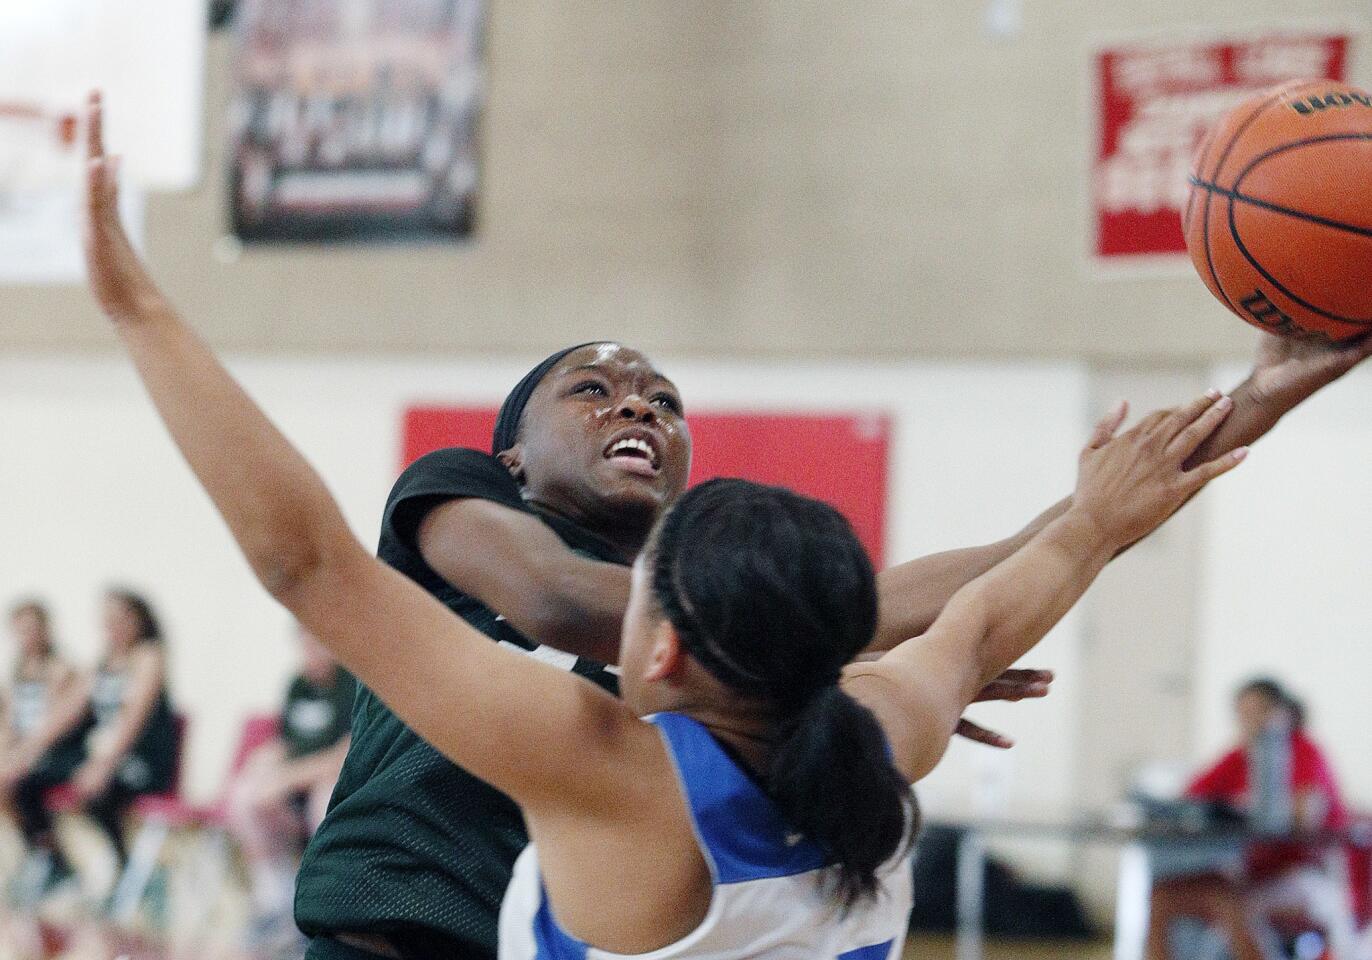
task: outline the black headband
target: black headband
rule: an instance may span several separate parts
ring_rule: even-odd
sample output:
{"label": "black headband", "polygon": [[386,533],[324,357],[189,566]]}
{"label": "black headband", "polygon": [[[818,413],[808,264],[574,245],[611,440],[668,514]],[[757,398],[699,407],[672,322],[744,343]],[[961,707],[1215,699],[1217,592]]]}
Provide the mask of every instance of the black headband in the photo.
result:
{"label": "black headband", "polygon": [[581,348],[601,344],[607,341],[593,341],[566,348],[549,356],[527,373],[506,397],[501,406],[493,432],[492,453],[497,454],[509,449],[517,442],[520,422],[526,405],[538,385],[551,370],[567,355]]}

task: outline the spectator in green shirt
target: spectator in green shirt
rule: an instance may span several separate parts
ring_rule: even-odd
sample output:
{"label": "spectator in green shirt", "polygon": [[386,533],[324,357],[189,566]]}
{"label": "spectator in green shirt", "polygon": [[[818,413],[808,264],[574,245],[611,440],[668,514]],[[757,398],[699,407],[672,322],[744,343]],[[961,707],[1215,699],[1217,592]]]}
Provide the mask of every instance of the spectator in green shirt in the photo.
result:
{"label": "spectator in green shirt", "polygon": [[257,947],[281,938],[297,937],[292,919],[294,880],[302,845],[322,819],[349,744],[350,717],[356,690],[355,681],[311,635],[299,630],[301,666],[287,688],[277,735],[249,755],[229,792],[228,823],[248,866],[253,913],[249,938]]}

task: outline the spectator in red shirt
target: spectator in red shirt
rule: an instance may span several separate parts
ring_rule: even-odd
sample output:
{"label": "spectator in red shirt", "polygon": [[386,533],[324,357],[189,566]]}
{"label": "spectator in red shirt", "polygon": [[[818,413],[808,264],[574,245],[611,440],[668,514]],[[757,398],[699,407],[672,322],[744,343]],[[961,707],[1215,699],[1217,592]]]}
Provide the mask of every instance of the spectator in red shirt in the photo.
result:
{"label": "spectator in red shirt", "polygon": [[[1344,932],[1330,928],[1340,925],[1346,910],[1341,903],[1324,902],[1331,898],[1342,901],[1342,894],[1326,870],[1327,851],[1315,846],[1279,842],[1250,844],[1240,869],[1229,872],[1217,871],[1162,880],[1154,885],[1150,918],[1149,960],[1173,960],[1168,939],[1173,923],[1184,916],[1203,920],[1226,934],[1235,960],[1261,960],[1265,955],[1259,940],[1275,913],[1286,911],[1317,919],[1332,937]],[[1277,680],[1258,677],[1242,685],[1235,698],[1235,714],[1242,741],[1192,782],[1186,790],[1187,798],[1220,803],[1246,815],[1254,814],[1259,799],[1249,761],[1264,734],[1277,731],[1289,738],[1290,830],[1337,829],[1345,824],[1347,813],[1329,762],[1304,730],[1304,708]]]}

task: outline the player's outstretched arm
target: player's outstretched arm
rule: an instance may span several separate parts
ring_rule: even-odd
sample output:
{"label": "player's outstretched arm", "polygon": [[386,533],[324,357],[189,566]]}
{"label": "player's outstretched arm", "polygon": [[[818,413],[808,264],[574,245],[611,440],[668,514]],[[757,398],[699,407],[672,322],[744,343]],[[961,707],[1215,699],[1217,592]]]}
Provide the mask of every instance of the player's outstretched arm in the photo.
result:
{"label": "player's outstretched arm", "polygon": [[521,634],[540,643],[606,663],[618,662],[620,627],[629,598],[630,568],[585,557],[572,550],[545,523],[533,516],[488,500],[453,499],[430,510],[417,528],[417,545],[425,561],[447,582],[506,618]]}
{"label": "player's outstretched arm", "polygon": [[299,621],[426,740],[460,764],[523,803],[603,804],[631,745],[642,742],[661,753],[658,736],[615,699],[584,680],[493,644],[414,584],[370,555],[355,537],[320,478],[233,379],[161,295],[126,238],[118,218],[114,166],[103,153],[100,100],[92,96],[89,117],[89,162],[85,247],[91,290],[114,325],[169,433],[219,511],[259,580]]}
{"label": "player's outstretched arm", "polygon": [[[1372,335],[1340,344],[1316,339],[1300,340],[1262,332],[1254,365],[1248,377],[1229,393],[1234,411],[1188,460],[1187,469],[1250,445],[1265,436],[1286,414],[1321,389],[1342,377],[1372,354]],[[1072,502],[1069,496],[1046,510],[1015,535],[993,543],[934,554],[888,568],[879,575],[880,621],[872,651],[885,651],[926,631],[955,592],[1011,555],[1069,509]]]}
{"label": "player's outstretched arm", "polygon": [[1032,648],[1072,607],[1115,553],[1151,532],[1209,481],[1239,464],[1247,452],[1243,448],[1184,471],[1183,465],[1230,413],[1229,401],[1207,395],[1177,410],[1155,412],[1122,436],[1114,436],[1120,418],[1113,415],[1101,423],[1081,456],[1078,485],[1070,507],[1013,555],[957,592],[924,637],[904,643],[878,660],[849,667],[845,683],[852,694],[875,711],[886,730],[899,763],[912,779],[919,779],[938,762],[962,711],[986,684]]}
{"label": "player's outstretched arm", "polygon": [[1046,510],[1013,536],[992,543],[931,554],[888,567],[878,574],[879,617],[877,632],[868,650],[882,653],[926,631],[956,592],[1012,555],[1067,510],[1072,500],[1066,498]]}

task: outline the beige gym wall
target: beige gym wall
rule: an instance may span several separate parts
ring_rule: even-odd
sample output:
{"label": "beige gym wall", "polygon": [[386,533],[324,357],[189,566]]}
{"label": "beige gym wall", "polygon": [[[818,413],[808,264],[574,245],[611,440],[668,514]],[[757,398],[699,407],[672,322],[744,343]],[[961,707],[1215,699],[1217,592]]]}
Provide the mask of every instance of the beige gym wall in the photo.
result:
{"label": "beige gym wall", "polygon": [[[215,243],[225,231],[224,137],[231,41],[222,31],[210,43],[207,122],[208,171],[198,191],[151,202],[148,251],[158,274],[192,318],[219,345],[247,351],[532,352],[587,336],[614,336],[671,355],[785,357],[1041,356],[1165,362],[1245,353],[1251,338],[1188,273],[1106,280],[1091,277],[1085,261],[1085,160],[1090,123],[1085,77],[1092,41],[1158,29],[1241,28],[1252,24],[1357,25],[1362,5],[1349,0],[1110,3],[1024,1],[1023,30],[1010,38],[986,32],[984,0],[950,3],[870,2],[548,2],[491,0],[490,79],[480,236],[472,246],[382,249],[256,249],[229,263],[214,258]],[[0,348],[101,350],[109,338],[80,289],[0,289]]]}

